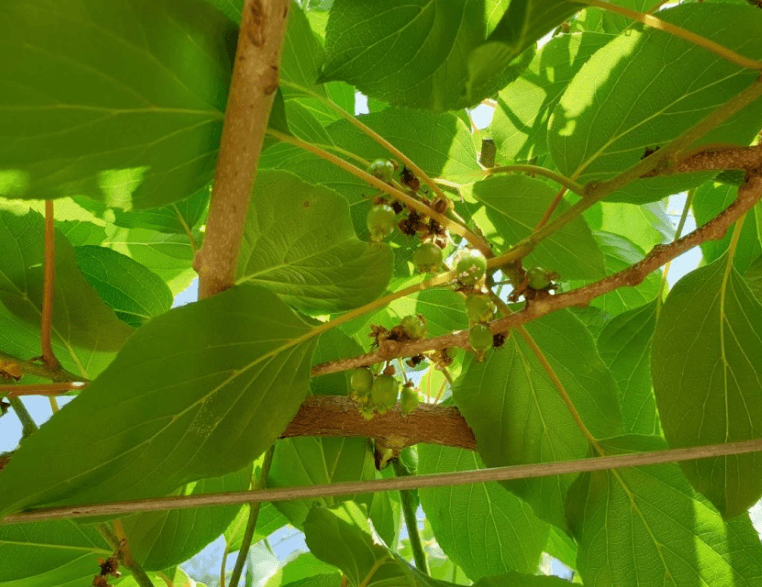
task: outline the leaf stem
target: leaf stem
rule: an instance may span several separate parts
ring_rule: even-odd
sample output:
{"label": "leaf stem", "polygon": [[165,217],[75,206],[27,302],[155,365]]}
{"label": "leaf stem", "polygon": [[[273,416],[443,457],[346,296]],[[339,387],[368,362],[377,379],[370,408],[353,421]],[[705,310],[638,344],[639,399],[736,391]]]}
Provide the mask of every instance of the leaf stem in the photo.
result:
{"label": "leaf stem", "polygon": [[446,216],[438,213],[422,202],[344,160],[339,157],[303,140],[269,128],[267,134],[282,141],[299,147],[330,162],[410,207],[435,220],[441,225],[462,237],[486,255],[492,255],[489,244],[462,225],[450,219]]}
{"label": "leaf stem", "polygon": [[[673,242],[677,241],[681,236],[695,195],[695,189],[691,189],[687,193],[686,201],[673,239]],[[668,261],[664,266],[662,277],[656,300],[656,316],[658,317],[663,302],[664,292],[666,286],[668,274],[671,266],[672,261]]]}
{"label": "leaf stem", "polygon": [[43,293],[41,313],[41,345],[43,362],[51,369],[60,369],[60,364],[53,351],[51,341],[51,335],[53,308],[55,264],[55,238],[54,215],[54,205],[52,200],[45,200],[45,240],[44,273]]}
{"label": "leaf stem", "polygon": [[39,428],[21,400],[15,397],[8,396],[8,399],[11,406],[22,424],[22,439],[26,438],[38,430]]}
{"label": "leaf stem", "polygon": [[172,207],[188,239],[194,257],[197,251],[197,246],[191,228],[188,224],[176,205],[173,202]]}
{"label": "leaf stem", "polygon": [[523,173],[541,175],[550,179],[561,185],[570,191],[580,196],[585,197],[585,187],[573,180],[562,175],[552,170],[540,166],[528,164],[512,164],[510,165],[484,169],[481,173],[488,176],[503,173],[521,172]]}
{"label": "leaf stem", "polygon": [[44,396],[54,397],[73,390],[80,390],[86,386],[85,382],[76,381],[78,382],[61,382],[44,384],[14,385],[0,385],[0,395],[5,394],[10,398],[14,398],[27,395]]}
{"label": "leaf stem", "polygon": [[37,509],[9,515],[0,521],[0,525],[24,523],[47,520],[107,515],[123,515],[136,512],[172,510],[247,503],[251,501],[270,502],[300,499],[312,499],[364,493],[449,486],[533,478],[678,462],[757,452],[762,452],[762,438],[738,442],[599,457],[456,472],[307,486],[272,488],[260,490],[197,495],[177,496],[139,500]]}
{"label": "leaf stem", "polygon": [[739,66],[750,69],[762,70],[762,61],[751,59],[740,54],[707,38],[680,27],[667,22],[650,14],[645,14],[614,4],[598,0],[575,0],[575,2],[598,8],[605,11],[613,12],[640,22],[652,28],[660,30],[699,46]]}
{"label": "leaf stem", "polygon": [[439,197],[446,198],[446,196],[434,181],[413,161],[383,137],[366,125],[354,115],[346,111],[332,101],[319,94],[292,82],[282,81],[281,85],[292,88],[305,93],[319,100],[332,109],[351,124],[360,130],[405,165],[410,170]]}
{"label": "leaf stem", "polygon": [[[417,523],[416,510],[416,505],[413,490],[400,490],[400,495],[403,513],[415,564],[418,570],[426,575],[430,575],[427,559],[423,546]],[[398,458],[393,461],[394,472],[397,477],[405,477],[412,475],[404,463]]]}
{"label": "leaf stem", "polygon": [[543,216],[534,228],[534,232],[545,225],[559,205],[562,200],[564,195],[567,190],[567,187],[562,187],[557,193],[550,205],[546,211]]}
{"label": "leaf stem", "polygon": [[129,570],[139,587],[155,587],[153,583],[144,570],[133,558],[130,550],[129,543],[120,520],[113,521],[114,527],[114,531],[105,523],[96,524],[97,529],[111,547],[118,557],[123,565]]}
{"label": "leaf stem", "polygon": [[[231,575],[229,587],[237,587],[251,546],[262,502],[260,501],[253,501],[249,503],[250,511],[241,546],[237,556],[234,568]],[[266,481],[271,465],[274,453],[274,444],[267,451],[265,455],[259,479],[256,489],[264,489],[266,486]]]}

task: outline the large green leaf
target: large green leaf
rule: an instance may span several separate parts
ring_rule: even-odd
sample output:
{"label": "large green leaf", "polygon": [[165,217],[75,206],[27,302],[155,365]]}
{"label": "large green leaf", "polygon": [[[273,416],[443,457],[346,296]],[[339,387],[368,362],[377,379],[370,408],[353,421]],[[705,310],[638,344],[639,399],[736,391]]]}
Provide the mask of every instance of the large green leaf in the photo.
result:
{"label": "large green leaf", "polygon": [[[493,177],[473,184],[473,196],[483,207],[473,213],[473,219],[495,247],[497,252],[502,252],[531,233],[555,198],[555,190],[543,182],[520,173]],[[603,258],[584,220],[580,217],[567,224],[547,238],[541,241],[526,259],[527,266],[540,265],[559,273],[562,279],[593,279],[605,276]],[[558,209],[563,212],[569,206],[562,202]]]}
{"label": "large green leaf", "polygon": [[168,286],[155,274],[129,257],[104,247],[94,246],[75,247],[76,260],[80,269],[102,298],[114,311],[120,319],[134,327],[140,326],[153,317],[168,311],[172,307],[173,297]]}
{"label": "large green leaf", "polygon": [[[762,581],[762,548],[759,539],[746,514],[726,523],[709,503],[691,489],[677,465],[668,464],[655,466],[629,468],[585,474],[578,479],[570,494],[575,500],[570,521],[579,543],[578,569],[585,587],[660,587],[667,585],[690,587],[701,585],[716,587],[756,586]],[[611,454],[665,448],[663,439],[640,436],[629,436],[602,442],[604,448]]]}
{"label": "large green leaf", "polygon": [[202,1],[146,0],[70,0],[64,3],[53,0],[10,0],[5,2],[0,20],[0,50],[4,56],[0,68],[0,160],[4,169],[0,177],[0,194],[18,198],[56,198],[66,196],[86,196],[124,209],[157,207],[189,196],[211,181],[215,165],[237,33],[236,25]]}
{"label": "large green leaf", "polygon": [[[53,349],[63,366],[73,372],[89,378],[95,377],[104,369],[132,333],[132,328],[118,319],[114,313],[101,299],[79,270],[73,247],[57,232],[55,239],[55,284],[53,305],[54,311],[51,334]],[[0,211],[0,320],[0,343],[2,350],[23,358],[39,355],[40,344],[39,335],[43,292],[44,240],[44,220],[38,213],[30,211],[20,217],[9,211]]]}
{"label": "large green leaf", "polygon": [[641,307],[627,311],[612,319],[604,328],[598,338],[598,349],[601,357],[611,371],[618,383],[623,422],[625,431],[638,434],[655,435],[660,434],[660,425],[652,386],[650,365],[652,337],[656,323],[656,302],[654,301]]}
{"label": "large green leaf", "polygon": [[674,239],[675,231],[675,226],[667,215],[664,201],[660,201],[642,205],[602,202],[587,210],[584,215],[591,228],[619,235],[631,241],[642,250],[648,252],[657,244],[668,242]]}
{"label": "large green leaf", "polygon": [[4,526],[0,526],[0,587],[45,587],[56,586],[75,581],[82,585],[87,585],[99,570],[97,558],[108,558],[113,552],[100,535],[93,527],[76,524],[68,520]]}
{"label": "large green leaf", "polygon": [[520,77],[509,84],[499,94],[496,110],[489,129],[498,149],[498,154],[506,160],[528,160],[547,153],[547,125],[552,111],[571,79],[591,55],[611,40],[613,36],[599,33],[556,36],[539,50],[527,69]]}
{"label": "large green leaf", "polygon": [[[124,528],[129,541],[132,554],[144,569],[158,571],[177,565],[188,560],[221,535],[243,507],[237,505],[210,508],[199,508],[140,513],[123,519]],[[251,480],[251,465],[221,477],[206,479],[186,485],[178,494],[184,495],[197,495],[248,490]]]}
{"label": "large green leaf", "polygon": [[[715,217],[732,203],[738,195],[738,186],[708,182],[696,189],[692,205],[693,211],[697,226],[701,226]],[[755,258],[762,254],[762,245],[760,241],[759,226],[762,221],[762,209],[758,204],[747,213],[735,250],[733,261],[735,268],[741,273],[745,272]],[[727,252],[733,232],[728,230],[722,239],[703,242],[701,248],[705,261],[710,264]]]}
{"label": "large green leaf", "polygon": [[[288,520],[275,507],[271,502],[261,503],[257,520],[257,524],[252,541],[252,545],[267,537],[275,531],[288,524]],[[234,519],[223,533],[229,552],[235,552],[240,550],[250,512],[249,506],[240,509]]]}
{"label": "large green leaf", "polygon": [[[665,435],[672,447],[704,445],[745,440],[762,437],[762,306],[725,256],[707,266],[694,271],[679,281],[669,295],[659,317],[654,335],[651,364],[656,399]],[[694,487],[703,494],[728,518],[744,512],[762,496],[762,457],[758,452],[685,462],[681,466]]]}
{"label": "large green leaf", "polygon": [[[554,110],[549,129],[549,145],[553,160],[561,173],[582,182],[606,180],[638,163],[647,149],[662,146],[696,123],[756,80],[757,73],[712,56],[703,48],[653,28],[643,28],[640,24],[617,38],[595,54],[576,75]],[[752,58],[762,58],[762,12],[749,6],[697,4],[686,4],[660,12],[660,17]],[[712,176],[703,172],[685,175],[639,180],[612,195],[609,199],[641,203],[653,201],[696,185]],[[762,100],[757,100],[700,139],[695,145],[718,142],[748,144],[762,125]]]}
{"label": "large green leaf", "polygon": [[[632,19],[612,11],[607,11],[603,10],[601,16],[601,23],[604,31],[608,33],[616,34],[620,33],[633,26],[636,23]],[[609,0],[609,3],[642,13],[647,13],[653,8],[655,3],[650,0]]]}
{"label": "large green leaf", "polygon": [[323,187],[312,185],[285,171],[260,171],[254,188],[238,264],[237,281],[259,284],[279,294],[285,301],[308,313],[321,314],[350,309],[371,301],[383,293],[391,277],[392,254],[387,244],[370,245],[357,239],[351,221],[348,204],[341,196]]}
{"label": "large green leaf", "polygon": [[[213,297],[175,309],[150,321],[133,335],[107,370],[25,442],[0,474],[0,516],[31,505],[47,503],[73,503],[145,497],[169,492],[190,481],[223,475],[242,468],[271,445],[294,416],[308,389],[310,358],[315,341],[307,338],[310,328],[273,294],[258,286],[237,286]],[[50,447],[65,441],[66,448],[50,460]]]}
{"label": "large green leaf", "polygon": [[[421,504],[434,530],[437,542],[455,563],[473,580],[510,571],[535,572],[548,535],[549,526],[534,515],[528,505],[495,483],[477,484],[419,490]],[[475,453],[462,449],[429,445],[419,445],[419,475],[481,469],[484,465]]]}
{"label": "large green leaf", "polygon": [[[515,332],[501,349],[491,352],[483,364],[469,360],[462,376],[456,382],[454,393],[455,402],[474,431],[481,456],[488,467],[577,459],[588,455],[588,442],[579,429],[548,375],[532,351]],[[621,428],[616,382],[598,355],[593,339],[584,325],[568,312],[562,310],[527,325],[526,329],[540,348],[571,399],[586,426],[595,437],[604,437]],[[567,490],[575,476],[565,475],[509,482],[504,485],[531,504],[538,517],[565,528],[564,503]]]}

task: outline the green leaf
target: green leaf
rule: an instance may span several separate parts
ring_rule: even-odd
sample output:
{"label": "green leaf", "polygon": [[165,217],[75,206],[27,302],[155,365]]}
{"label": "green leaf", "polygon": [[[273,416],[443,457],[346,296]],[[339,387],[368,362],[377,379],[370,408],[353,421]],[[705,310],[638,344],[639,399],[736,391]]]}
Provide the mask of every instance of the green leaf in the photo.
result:
{"label": "green leaf", "polygon": [[539,50],[527,69],[520,77],[509,84],[499,93],[496,110],[489,129],[498,149],[499,156],[507,160],[528,160],[547,153],[547,127],[551,112],[574,75],[593,54],[611,40],[613,36],[600,33],[586,33],[573,35],[563,35],[553,38]]}
{"label": "green leaf", "polygon": [[761,304],[762,302],[762,255],[754,260],[744,274],[744,278],[752,293]]}
{"label": "green leaf", "polygon": [[510,572],[500,576],[481,579],[474,584],[474,587],[504,587],[508,586],[513,587],[568,587],[569,582],[556,577],[548,576],[527,575],[514,572]]}
{"label": "green leaf", "polygon": [[69,520],[54,521],[0,526],[0,587],[47,587],[76,581],[85,586],[99,570],[97,558],[108,558],[113,552],[94,527],[76,524]]}
{"label": "green leaf", "polygon": [[[109,368],[25,442],[0,474],[0,516],[31,505],[58,503],[84,503],[156,496],[198,479],[224,475],[248,464],[272,444],[295,414],[308,389],[310,358],[314,343],[309,337],[310,328],[273,294],[259,287],[237,286],[211,298],[171,310],[136,331]],[[66,449],[50,460],[50,448],[65,439]]]}
{"label": "green leaf", "polygon": [[427,289],[415,295],[417,301],[415,309],[415,314],[422,314],[426,319],[429,336],[439,336],[457,330],[462,330],[468,328],[468,319],[466,314],[463,295],[449,289]]}
{"label": "green leaf", "polygon": [[103,247],[95,246],[75,247],[76,259],[80,269],[108,306],[112,308],[120,319],[134,327],[140,327],[153,316],[157,316],[169,310],[173,302],[173,296],[168,286],[155,274],[129,257]]}
{"label": "green leaf", "polygon": [[[275,507],[272,503],[267,502],[261,504],[258,516],[256,529],[252,541],[252,545],[267,537],[277,530],[286,525],[288,521]],[[223,534],[227,545],[229,545],[229,552],[236,552],[240,549],[249,514],[249,507],[240,508],[234,520],[230,524]]]}
{"label": "green leaf", "polygon": [[[762,424],[762,306],[725,256],[711,264],[689,273],[675,285],[661,311],[654,335],[651,364],[655,394],[666,438],[673,447],[707,445],[759,438]],[[684,462],[681,466],[693,486],[705,495],[727,519],[744,512],[762,496],[762,458],[757,452]]]}
{"label": "green leaf", "polygon": [[[582,474],[571,491],[578,502],[571,521],[579,544],[578,568],[585,587],[644,587],[670,585],[681,586],[708,585],[719,587],[753,586],[762,581],[762,548],[759,539],[746,514],[726,522],[709,503],[693,491],[676,465],[667,464]],[[609,454],[666,448],[663,440],[654,437],[630,436],[602,442]]]}
{"label": "green leaf", "polygon": [[383,546],[374,543],[366,517],[358,505],[352,502],[346,502],[333,508],[316,506],[311,509],[304,525],[307,545],[312,553],[321,560],[337,567],[344,573],[353,587],[445,587],[453,585],[431,579],[416,570]]}
{"label": "green leaf", "polygon": [[557,559],[572,570],[576,569],[577,547],[575,541],[557,527],[551,526],[544,552]]}
{"label": "green leaf", "polygon": [[660,434],[660,423],[651,381],[651,346],[656,320],[656,302],[654,301],[641,307],[627,311],[614,318],[606,325],[598,338],[598,349],[601,357],[616,379],[620,392],[620,402],[625,432],[655,436]]}
{"label": "green leaf", "polygon": [[[699,227],[714,218],[734,201],[738,194],[737,186],[707,182],[695,190],[692,207],[696,223]],[[733,260],[734,266],[740,273],[746,271],[754,259],[762,254],[762,242],[760,244],[759,225],[762,220],[762,208],[757,205],[746,214],[742,230],[737,243]],[[729,246],[733,231],[729,229],[722,239],[716,240],[710,240],[701,244],[701,248],[705,262],[710,263],[725,255]]]}
{"label": "green leaf", "polygon": [[62,3],[51,0],[14,0],[6,2],[0,21],[0,47],[4,56],[0,69],[0,156],[5,170],[0,178],[0,194],[16,198],[56,198],[79,195],[125,209],[158,207],[188,197],[211,181],[216,160],[237,32],[235,24],[201,1],[147,0],[72,0]]}
{"label": "green leaf", "polygon": [[239,257],[237,281],[259,284],[279,294],[288,303],[307,313],[322,314],[355,308],[371,301],[384,292],[391,276],[392,254],[387,244],[371,245],[356,239],[346,201],[330,190],[306,183],[294,175],[284,171],[260,171],[249,208],[243,243]]}
{"label": "green leaf", "polygon": [[[473,213],[474,221],[495,246],[496,252],[502,252],[531,233],[555,198],[555,190],[542,181],[520,174],[509,174],[490,178],[473,184],[473,196],[482,207]],[[559,273],[562,279],[595,279],[605,276],[603,258],[583,218],[579,217],[541,241],[526,259],[526,266],[538,265]],[[562,202],[557,209],[561,212],[568,209],[568,205]]]}
{"label": "green leaf", "polygon": [[[55,284],[53,306],[55,310],[52,323],[51,340],[54,352],[64,368],[90,379],[99,374],[113,358],[134,330],[118,319],[78,269],[73,247],[57,232],[55,242]],[[13,355],[25,358],[39,355],[41,314],[43,290],[44,241],[44,219],[32,210],[21,216],[0,210],[0,318],[0,348]]]}
{"label": "green leaf", "polygon": [[[550,378],[534,354],[517,333],[513,333],[502,349],[490,352],[483,364],[468,359],[463,375],[455,382],[454,400],[475,433],[480,455],[488,467],[544,462],[564,461],[588,456],[588,442],[578,428]],[[616,383],[598,355],[593,339],[585,327],[568,312],[559,311],[532,322],[525,327],[540,348],[570,397],[586,426],[595,437],[604,437],[621,428]],[[565,475],[509,482],[503,485],[531,504],[537,516],[565,529],[564,500],[574,475]]]}
{"label": "green leaf", "polygon": [[[612,316],[614,316],[647,303],[657,296],[661,281],[661,271],[656,271],[647,275],[641,283],[633,287],[621,287],[595,298],[590,305],[600,308]],[[593,235],[599,248],[603,254],[606,271],[608,275],[624,270],[643,259],[644,253],[642,249],[626,238],[616,234],[596,230]],[[573,282],[568,286],[572,289],[583,286],[584,282]]]}
{"label": "green leaf", "polygon": [[[622,15],[606,10],[602,10],[601,18],[603,30],[608,33],[618,34],[629,28],[634,26],[635,21]],[[609,3],[642,13],[647,13],[653,8],[655,3],[650,0],[610,0]]]}
{"label": "green leaf", "polygon": [[[548,141],[553,160],[561,173],[583,183],[610,179],[640,161],[647,149],[663,146],[756,81],[756,73],[710,55],[705,49],[656,29],[638,25],[614,40],[594,55],[575,76],[554,110],[548,131]],[[660,18],[703,36],[751,58],[762,58],[762,46],[752,41],[762,35],[762,12],[749,6],[686,4],[659,13]],[[710,177],[712,173],[694,173],[634,181],[607,199],[638,203],[651,202],[700,184]],[[718,142],[748,145],[762,124],[762,100],[757,100],[701,138],[694,146]]]}
{"label": "green leaf", "polygon": [[648,252],[657,244],[672,241],[675,235],[675,226],[667,215],[665,202],[660,201],[641,205],[618,203],[601,202],[585,212],[584,216],[591,228],[616,234],[631,241],[641,249]]}
{"label": "green leaf", "polygon": [[[241,509],[249,510],[238,505],[200,508],[140,513],[127,517],[122,521],[129,541],[132,554],[145,570],[158,571],[177,565],[190,559],[223,533]],[[242,469],[224,476],[200,481],[186,485],[178,494],[184,495],[197,495],[245,490],[249,488],[251,477],[251,466],[248,465]]]}
{"label": "green leaf", "polygon": [[320,587],[327,586],[340,586],[342,576],[338,569],[323,562],[310,553],[302,553],[294,557],[280,568],[276,574],[268,580],[264,587],[279,587],[283,585],[296,585]]}
{"label": "green leaf", "polygon": [[[437,541],[446,554],[474,580],[511,571],[532,572],[536,569],[548,535],[549,525],[538,519],[527,504],[495,483],[477,484],[419,490],[421,505],[434,530]],[[484,465],[475,453],[462,449],[430,445],[419,445],[419,475],[481,469]]]}
{"label": "green leaf", "polygon": [[506,11],[506,3],[494,0],[487,3],[470,0],[459,4],[442,1],[386,2],[382,7],[367,1],[337,0],[333,5],[326,30],[327,62],[322,72],[321,81],[340,79],[353,84],[369,96],[389,103],[433,110],[453,110],[474,105],[495,93],[518,75],[531,57],[531,49],[537,40],[581,7],[571,2],[553,0],[542,3],[536,0],[520,0],[512,2]]}
{"label": "green leaf", "polygon": [[106,236],[101,245],[130,257],[156,274],[165,282],[172,292],[173,296],[185,290],[198,275],[192,266],[195,250],[186,235],[161,233],[151,229],[142,228],[126,229],[107,224],[105,228]]}
{"label": "green leaf", "polygon": [[140,211],[127,211],[117,208],[113,209],[114,218],[113,223],[118,226],[126,228],[148,228],[167,234],[179,234],[186,235],[201,222],[207,211],[211,190],[211,186],[205,186],[189,197],[173,203],[167,206]]}

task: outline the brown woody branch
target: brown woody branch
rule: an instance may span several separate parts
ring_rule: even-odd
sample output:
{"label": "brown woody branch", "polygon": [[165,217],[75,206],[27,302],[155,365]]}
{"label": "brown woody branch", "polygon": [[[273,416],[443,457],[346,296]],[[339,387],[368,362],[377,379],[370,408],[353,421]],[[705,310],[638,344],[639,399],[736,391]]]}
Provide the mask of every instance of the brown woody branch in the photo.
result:
{"label": "brown woody branch", "polygon": [[705,171],[736,170],[743,170],[752,175],[759,174],[762,170],[762,144],[750,147],[730,147],[724,146],[719,148],[705,147],[700,151],[689,155],[682,159],[672,168],[667,167],[658,173],[654,171],[643,177],[649,177]]}
{"label": "brown woody branch", "polygon": [[234,285],[238,257],[252,188],[269,116],[278,86],[281,52],[286,29],[290,0],[247,0],[244,4],[236,54],[210,205],[205,242],[193,261],[199,276],[199,298],[207,298]]}
{"label": "brown woody branch", "polygon": [[374,415],[372,419],[367,420],[361,415],[355,402],[348,397],[336,396],[313,396],[306,399],[295,416],[281,436],[283,438],[303,436],[330,436],[374,438],[381,441],[387,446],[402,448],[419,443],[425,443],[452,446],[476,451],[476,440],[472,431],[457,408],[438,405],[420,404],[417,409],[407,416],[402,415],[398,406],[389,412]]}
{"label": "brown woody branch", "polygon": [[[643,260],[628,268],[587,286],[557,295],[549,295],[543,299],[536,299],[527,304],[523,310],[490,323],[492,333],[504,333],[510,329],[527,323],[559,310],[571,307],[587,306],[595,298],[621,287],[638,285],[648,274],[690,249],[704,242],[722,238],[729,227],[753,207],[762,196],[762,175],[752,175],[746,183],[739,187],[737,200],[711,221],[682,238],[668,245],[657,245]],[[377,351],[358,356],[317,365],[312,370],[312,375],[317,376],[370,365],[395,358],[409,357],[431,351],[454,347],[468,348],[468,331],[464,330],[437,337],[405,343],[393,341],[384,341]]]}

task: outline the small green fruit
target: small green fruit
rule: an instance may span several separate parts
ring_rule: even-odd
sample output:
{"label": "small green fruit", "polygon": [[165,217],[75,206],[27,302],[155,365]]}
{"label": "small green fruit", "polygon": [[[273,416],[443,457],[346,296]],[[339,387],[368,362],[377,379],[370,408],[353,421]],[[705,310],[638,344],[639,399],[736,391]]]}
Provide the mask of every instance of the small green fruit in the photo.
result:
{"label": "small green fruit", "polygon": [[417,271],[423,273],[436,272],[442,264],[443,258],[442,250],[436,245],[432,243],[423,243],[418,247],[413,256],[413,261]]}
{"label": "small green fruit", "polygon": [[460,254],[456,266],[457,278],[461,285],[468,286],[472,286],[479,282],[485,275],[487,266],[487,261],[484,255],[479,251],[474,249],[470,249]]}
{"label": "small green fruit", "polygon": [[367,225],[371,238],[372,242],[380,242],[392,233],[395,227],[396,221],[396,215],[391,207],[385,204],[380,204],[372,207],[368,213],[367,218]]}
{"label": "small green fruit", "polygon": [[407,415],[414,411],[419,404],[420,400],[417,391],[411,387],[403,387],[401,394],[400,404],[402,413],[403,415]]}
{"label": "small green fruit", "polygon": [[372,372],[366,368],[357,368],[352,371],[350,379],[350,386],[353,392],[353,395],[357,397],[363,397],[370,394],[374,378]]}
{"label": "small green fruit", "polygon": [[493,335],[489,327],[484,324],[476,324],[469,330],[469,343],[474,350],[478,352],[484,352],[493,346]]}
{"label": "small green fruit", "polygon": [[368,168],[368,172],[375,177],[385,182],[391,182],[395,169],[391,161],[382,159],[377,159],[372,162]]}
{"label": "small green fruit", "polygon": [[553,273],[542,267],[536,266],[530,268],[527,272],[527,283],[530,288],[537,290],[545,289],[552,284],[552,279]]}
{"label": "small green fruit", "polygon": [[417,340],[424,337],[427,333],[427,328],[425,320],[420,316],[408,315],[403,318],[400,324],[406,335],[412,340]]}
{"label": "small green fruit", "polygon": [[488,295],[480,294],[474,294],[467,297],[465,301],[466,312],[469,320],[472,323],[488,322],[492,319],[495,311],[495,305]]}
{"label": "small green fruit", "polygon": [[380,375],[374,380],[371,391],[371,397],[374,405],[382,410],[390,409],[396,404],[398,395],[399,384],[393,376],[387,375]]}

